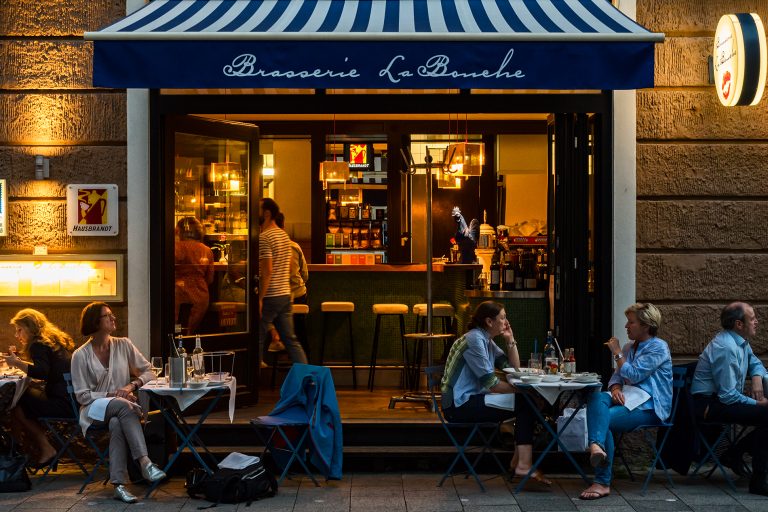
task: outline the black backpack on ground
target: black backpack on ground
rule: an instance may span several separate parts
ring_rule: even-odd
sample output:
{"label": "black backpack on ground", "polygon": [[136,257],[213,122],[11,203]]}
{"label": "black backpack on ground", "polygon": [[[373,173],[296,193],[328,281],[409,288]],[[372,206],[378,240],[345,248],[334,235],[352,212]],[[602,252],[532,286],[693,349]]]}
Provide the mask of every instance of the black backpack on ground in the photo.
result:
{"label": "black backpack on ground", "polygon": [[220,503],[230,504],[246,502],[249,506],[251,502],[277,495],[278,485],[274,476],[260,461],[240,470],[224,468],[219,468],[211,475],[201,468],[192,469],[187,474],[185,487],[189,496],[193,498],[203,498],[214,503],[212,505],[198,508],[201,509],[213,507]]}

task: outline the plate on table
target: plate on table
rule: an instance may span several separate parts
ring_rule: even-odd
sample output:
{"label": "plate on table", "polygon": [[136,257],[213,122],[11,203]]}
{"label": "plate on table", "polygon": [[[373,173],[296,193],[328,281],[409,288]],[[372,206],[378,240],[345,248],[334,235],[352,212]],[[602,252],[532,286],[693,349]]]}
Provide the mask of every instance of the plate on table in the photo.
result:
{"label": "plate on table", "polygon": [[540,370],[529,368],[522,368],[518,369],[512,368],[505,368],[502,370],[506,373],[511,375],[516,378],[520,378],[523,376],[538,375]]}
{"label": "plate on table", "polygon": [[229,372],[215,372],[211,373],[207,373],[204,378],[212,384],[218,384],[224,382],[228,382],[232,379]]}
{"label": "plate on table", "polygon": [[520,377],[521,381],[526,384],[534,384],[541,383],[542,381],[542,376],[536,375],[524,375]]}
{"label": "plate on table", "polygon": [[561,375],[555,375],[543,375],[542,378],[542,382],[546,383],[550,383],[557,382],[561,381]]}
{"label": "plate on table", "polygon": [[585,373],[587,374],[573,375],[573,381],[579,383],[594,383],[599,382],[599,375],[595,374]]}

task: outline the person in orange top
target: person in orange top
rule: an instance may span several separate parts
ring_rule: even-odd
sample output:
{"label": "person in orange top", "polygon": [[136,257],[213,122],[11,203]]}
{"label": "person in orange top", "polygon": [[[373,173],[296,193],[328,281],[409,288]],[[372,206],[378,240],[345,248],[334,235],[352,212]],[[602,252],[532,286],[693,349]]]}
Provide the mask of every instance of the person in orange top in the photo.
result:
{"label": "person in orange top", "polygon": [[209,286],[212,282],[214,277],[213,256],[211,249],[202,242],[204,232],[202,224],[194,217],[183,217],[176,226],[177,241],[175,247],[175,312],[176,323],[182,323],[179,314],[181,304],[190,304],[191,308],[187,326],[189,334],[196,332],[208,308],[209,302]]}

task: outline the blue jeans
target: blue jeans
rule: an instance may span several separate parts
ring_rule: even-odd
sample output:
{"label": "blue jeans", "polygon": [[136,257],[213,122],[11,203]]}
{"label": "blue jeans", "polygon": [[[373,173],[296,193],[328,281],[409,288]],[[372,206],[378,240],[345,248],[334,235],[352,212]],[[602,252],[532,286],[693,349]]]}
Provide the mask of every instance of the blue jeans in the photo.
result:
{"label": "blue jeans", "polygon": [[263,360],[263,352],[266,341],[268,337],[268,329],[270,324],[273,324],[285,346],[290,357],[293,362],[306,364],[308,363],[306,355],[295,335],[294,330],[290,295],[273,297],[264,297],[262,306],[261,317],[259,324],[259,355]]}
{"label": "blue jeans", "polygon": [[609,486],[611,481],[613,460],[615,447],[614,446],[613,433],[621,433],[630,431],[639,425],[653,425],[661,423],[653,409],[645,410],[636,409],[632,411],[621,405],[614,405],[609,394],[602,392],[595,392],[590,395],[587,405],[587,423],[589,444],[595,443],[605,450],[607,466],[595,468],[595,477],[594,482],[602,485]]}

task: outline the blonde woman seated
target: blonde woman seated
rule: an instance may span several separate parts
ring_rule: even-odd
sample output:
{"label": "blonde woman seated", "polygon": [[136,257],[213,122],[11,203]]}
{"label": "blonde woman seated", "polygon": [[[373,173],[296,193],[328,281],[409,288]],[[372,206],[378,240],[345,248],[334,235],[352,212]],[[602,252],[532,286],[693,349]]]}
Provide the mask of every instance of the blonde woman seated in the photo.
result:
{"label": "blonde woman seated", "polygon": [[[520,368],[520,361],[516,341],[502,304],[491,301],[479,303],[473,314],[469,326],[469,331],[452,345],[446,362],[444,375],[441,384],[443,413],[447,420],[453,422],[499,422],[516,417],[515,430],[516,446],[511,468],[515,476],[524,477],[532,467],[532,448],[535,419],[535,414],[527,400],[522,397],[514,401],[514,409],[503,409],[486,405],[486,397],[490,394],[511,394],[517,391],[515,387],[496,375],[495,370],[511,366]],[[533,482],[547,486],[552,483],[538,471],[531,476]],[[505,339],[506,354],[492,339],[500,335]]]}
{"label": "blonde woman seated", "polygon": [[[580,499],[587,500],[599,499],[609,495],[614,451],[613,433],[630,431],[640,425],[656,425],[667,419],[671,413],[672,391],[672,365],[670,352],[667,343],[656,335],[661,322],[661,314],[655,306],[649,303],[632,304],[625,312],[627,336],[632,342],[621,348],[618,339],[614,337],[604,344],[610,349],[617,366],[608,384],[610,394],[602,392],[592,393],[587,404],[587,421],[590,461],[595,468],[595,478],[592,485],[581,493]],[[643,402],[630,410],[626,405],[625,391],[630,397],[630,392],[640,400],[647,396]]]}
{"label": "blonde woman seated", "polygon": [[127,503],[137,502],[137,498],[125,487],[129,480],[127,471],[128,453],[138,463],[143,477],[151,483],[164,479],[167,475],[149,459],[140,419],[141,411],[137,404],[136,391],[156,376],[150,370],[150,364],[128,338],[115,337],[111,335],[116,329],[116,319],[108,305],[100,301],[85,306],[81,315],[81,333],[89,338],[85,344],[76,350],[72,358],[72,373],[74,390],[77,400],[81,404],[80,415],[80,425],[84,433],[92,425],[108,425],[110,433],[109,452],[110,481],[115,487],[115,498]]}
{"label": "blonde woman seated", "polygon": [[36,310],[27,308],[19,311],[10,321],[15,330],[15,338],[20,347],[18,354],[11,353],[3,358],[9,366],[19,368],[31,378],[44,383],[44,387],[30,386],[20,398],[15,408],[11,411],[13,420],[12,429],[15,437],[21,440],[25,451],[33,453],[36,458],[27,463],[30,468],[37,470],[47,467],[52,463],[57,451],[51,444],[44,429],[37,419],[44,417],[71,418],[73,413],[63,374],[70,372],[70,362],[74,345],[73,339],[48,320],[44,314]]}

